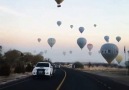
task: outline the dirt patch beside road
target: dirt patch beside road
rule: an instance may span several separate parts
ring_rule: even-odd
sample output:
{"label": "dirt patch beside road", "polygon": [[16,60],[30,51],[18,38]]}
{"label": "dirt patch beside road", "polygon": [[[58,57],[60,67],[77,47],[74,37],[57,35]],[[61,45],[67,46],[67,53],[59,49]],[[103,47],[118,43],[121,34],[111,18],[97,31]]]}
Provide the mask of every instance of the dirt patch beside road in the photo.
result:
{"label": "dirt patch beside road", "polygon": [[23,78],[31,75],[32,74],[27,72],[23,74],[10,74],[10,76],[0,76],[0,84],[4,84],[8,82],[9,82]]}

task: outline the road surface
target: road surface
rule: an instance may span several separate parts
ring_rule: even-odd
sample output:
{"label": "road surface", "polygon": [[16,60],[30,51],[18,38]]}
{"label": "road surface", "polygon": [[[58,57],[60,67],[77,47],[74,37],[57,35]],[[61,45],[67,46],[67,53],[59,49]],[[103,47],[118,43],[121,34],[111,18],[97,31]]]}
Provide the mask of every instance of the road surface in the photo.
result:
{"label": "road surface", "polygon": [[18,81],[13,82],[3,85],[0,86],[0,90],[129,90],[129,86],[126,86],[119,83],[115,82],[109,78],[95,75],[94,74],[90,74],[85,72],[83,72],[76,70],[65,68],[61,68],[63,69],[57,69],[55,74],[51,79],[47,78],[42,78],[34,79],[31,77],[26,78]]}

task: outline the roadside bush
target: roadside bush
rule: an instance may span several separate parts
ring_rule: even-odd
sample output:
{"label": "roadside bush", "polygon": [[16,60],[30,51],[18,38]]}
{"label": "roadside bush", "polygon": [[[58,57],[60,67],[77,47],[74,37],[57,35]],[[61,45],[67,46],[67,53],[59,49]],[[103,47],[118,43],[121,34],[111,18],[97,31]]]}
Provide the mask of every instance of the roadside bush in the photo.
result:
{"label": "roadside bush", "polygon": [[26,72],[31,72],[33,68],[34,67],[30,64],[27,64],[27,67],[25,68]]}
{"label": "roadside bush", "polygon": [[0,76],[9,76],[11,71],[10,69],[10,65],[8,64],[4,61],[2,62],[0,62]]}
{"label": "roadside bush", "polygon": [[14,73],[25,73],[25,68],[23,63],[22,62],[18,62],[15,68]]}
{"label": "roadside bush", "polygon": [[83,64],[79,62],[75,62],[73,65],[74,68],[84,68],[84,65]]}

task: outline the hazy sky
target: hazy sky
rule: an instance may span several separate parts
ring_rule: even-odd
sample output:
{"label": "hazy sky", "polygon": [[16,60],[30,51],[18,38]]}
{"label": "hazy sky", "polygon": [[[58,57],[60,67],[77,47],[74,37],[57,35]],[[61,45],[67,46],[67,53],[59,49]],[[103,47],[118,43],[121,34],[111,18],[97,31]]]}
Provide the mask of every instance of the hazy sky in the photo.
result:
{"label": "hazy sky", "polygon": [[[120,51],[119,55],[120,53],[124,58],[123,47],[126,46],[127,51],[129,48],[129,0],[66,0],[61,4],[62,6],[61,8],[57,8],[57,4],[56,4],[55,0],[0,0],[0,45],[4,46],[3,47],[3,50],[6,51],[10,49],[15,49],[19,50],[23,52],[31,52],[35,54],[42,52],[46,51],[47,49],[47,53],[43,55],[46,58],[51,58],[52,61],[83,61],[90,62],[88,61],[95,62],[106,62],[103,58],[98,52],[101,46],[105,43],[104,36],[107,35],[110,37],[110,43],[114,43],[119,46]],[[87,44],[92,43],[94,47],[93,47],[91,56],[87,53],[89,52],[86,45],[82,51],[77,44],[77,40],[79,37],[83,37],[87,39]],[[52,37],[56,39],[56,44],[54,45],[52,49],[50,47],[47,42],[48,37],[49,38]],[[82,25],[85,29],[85,31],[81,34],[78,29]],[[118,43],[116,40],[116,36],[121,36],[122,40]],[[62,23],[60,27],[58,27],[56,23],[58,21],[62,21]],[[37,37],[42,39],[40,43],[37,41]],[[66,52],[66,56],[62,55],[64,50]],[[69,52],[71,49],[73,52],[71,55]],[[70,25],[74,26],[72,30],[70,27]],[[97,27],[92,26],[97,23]]]}

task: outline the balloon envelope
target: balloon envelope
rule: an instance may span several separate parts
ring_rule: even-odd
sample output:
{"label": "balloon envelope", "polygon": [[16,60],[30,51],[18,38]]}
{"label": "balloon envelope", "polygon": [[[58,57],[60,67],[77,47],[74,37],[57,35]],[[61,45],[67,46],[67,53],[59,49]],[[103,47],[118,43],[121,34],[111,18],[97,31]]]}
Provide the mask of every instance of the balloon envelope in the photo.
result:
{"label": "balloon envelope", "polygon": [[49,38],[48,41],[48,43],[50,46],[52,48],[56,41],[55,38]]}
{"label": "balloon envelope", "polygon": [[118,42],[122,39],[121,38],[120,36],[117,36],[116,39]]}
{"label": "balloon envelope", "polygon": [[114,59],[115,59],[118,54],[119,51],[117,46],[116,45],[111,43],[107,43],[107,44],[102,45],[100,50],[101,52],[101,54],[110,65],[113,60]]}
{"label": "balloon envelope", "polygon": [[41,40],[41,38],[36,39],[38,40],[39,43]]}
{"label": "balloon envelope", "polygon": [[87,41],[85,38],[81,37],[82,38],[78,38],[77,41],[78,46],[82,49],[85,45],[86,45]]}
{"label": "balloon envelope", "polygon": [[89,55],[92,55],[92,52],[88,52]]}
{"label": "balloon envelope", "polygon": [[69,51],[70,54],[72,54],[72,51]]}
{"label": "balloon envelope", "polygon": [[79,27],[80,34],[81,32],[82,34],[85,28],[83,27]]}
{"label": "balloon envelope", "polygon": [[70,25],[71,30],[73,27],[73,25]]}
{"label": "balloon envelope", "polygon": [[63,52],[64,57],[66,54],[66,52]]}
{"label": "balloon envelope", "polygon": [[106,42],[109,42],[109,36],[105,36],[104,38]]}
{"label": "balloon envelope", "polygon": [[93,45],[92,44],[88,44],[87,47],[90,52],[93,47]]}
{"label": "balloon envelope", "polygon": [[124,58],[120,55],[119,54],[116,58],[116,60],[118,63],[119,65],[123,59]]}
{"label": "balloon envelope", "polygon": [[57,25],[60,26],[62,22],[61,21],[57,21]]}
{"label": "balloon envelope", "polygon": [[57,6],[57,7],[61,7],[60,3],[61,4],[64,0],[55,0],[58,5]]}
{"label": "balloon envelope", "polygon": [[126,68],[127,67],[129,67],[129,61],[125,61]]}
{"label": "balloon envelope", "polygon": [[98,25],[94,24],[94,28],[95,27]]}

